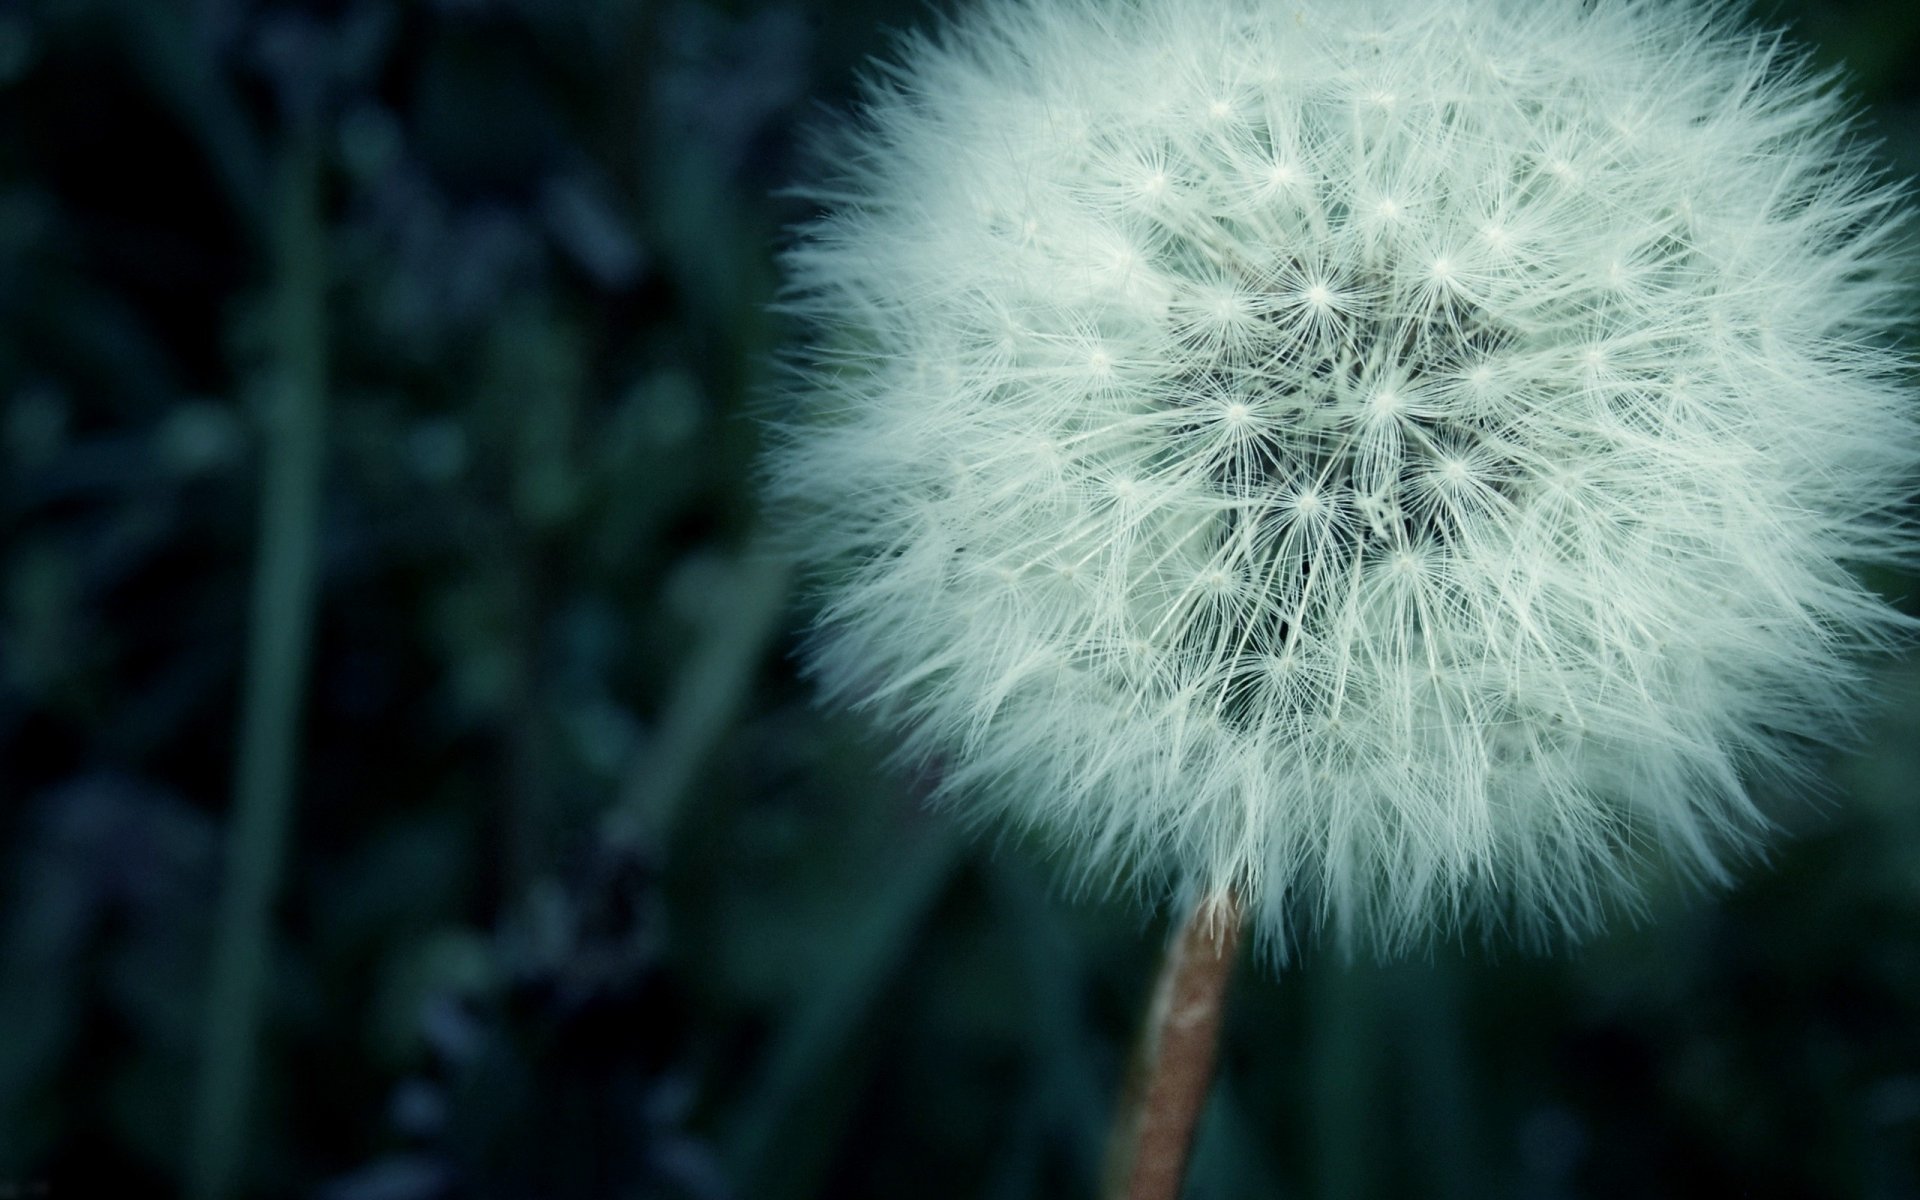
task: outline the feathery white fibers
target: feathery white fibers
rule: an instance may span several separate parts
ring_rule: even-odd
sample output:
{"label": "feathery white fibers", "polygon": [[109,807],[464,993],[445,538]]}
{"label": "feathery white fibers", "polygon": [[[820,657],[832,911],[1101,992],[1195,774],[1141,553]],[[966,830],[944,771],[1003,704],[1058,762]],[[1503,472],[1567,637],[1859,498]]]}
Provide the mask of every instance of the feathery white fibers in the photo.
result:
{"label": "feathery white fibers", "polygon": [[1918,443],[1894,350],[1897,198],[1848,139],[1846,105],[1774,37],[1743,32],[1727,7],[1670,2],[1147,0],[991,0],[876,73],[814,196],[824,208],[788,254],[789,304],[813,329],[771,471],[822,590],[811,664],[829,692],[874,708],[912,757],[937,759],[954,805],[1049,833],[1087,880],[1166,890],[1236,886],[1271,948],[1321,923],[1389,950],[1424,930],[1476,923],[1576,934],[1634,895],[1638,859],[1662,858],[1711,879],[1764,828],[1742,776],[1796,769],[1805,746],[1841,735],[1860,697],[1854,653],[1897,632],[1902,620],[1852,579],[1846,565],[1905,557],[1911,533],[1893,513],[1907,495]]}

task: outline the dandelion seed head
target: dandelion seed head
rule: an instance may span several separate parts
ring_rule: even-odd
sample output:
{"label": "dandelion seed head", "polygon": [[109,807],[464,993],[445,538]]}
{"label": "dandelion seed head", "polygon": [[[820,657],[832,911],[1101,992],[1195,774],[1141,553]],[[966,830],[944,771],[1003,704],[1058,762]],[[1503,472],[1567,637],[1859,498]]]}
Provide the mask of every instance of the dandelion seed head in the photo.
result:
{"label": "dandelion seed head", "polygon": [[1900,315],[1897,193],[1848,138],[1846,103],[1779,40],[1749,33],[1727,6],[1666,0],[1263,3],[1258,0],[989,0],[935,35],[910,37],[832,144],[814,218],[787,254],[787,307],[809,330],[771,462],[774,495],[817,582],[820,610],[807,661],[829,695],[865,704],[915,758],[941,764],[940,796],[957,811],[1043,833],[1087,883],[1148,894],[1233,886],[1271,949],[1319,928],[1390,950],[1435,928],[1508,927],[1527,938],[1584,932],[1634,900],[1649,863],[1717,881],[1766,828],[1748,790],[1757,777],[1804,778],[1806,747],[1838,739],[1862,704],[1860,654],[1904,629],[1850,569],[1912,557],[1913,533],[1892,515],[1911,493],[1920,442],[1892,330]]}

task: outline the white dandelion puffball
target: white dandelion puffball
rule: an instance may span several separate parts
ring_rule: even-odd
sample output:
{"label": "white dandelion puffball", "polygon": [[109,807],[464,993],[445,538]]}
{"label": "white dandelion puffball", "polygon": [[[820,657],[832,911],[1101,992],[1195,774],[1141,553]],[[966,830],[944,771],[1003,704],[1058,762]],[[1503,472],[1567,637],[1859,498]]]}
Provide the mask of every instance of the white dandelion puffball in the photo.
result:
{"label": "white dandelion puffball", "polygon": [[1634,898],[1646,861],[1712,880],[1765,829],[1744,781],[1794,772],[1860,714],[1859,650],[1889,642],[1906,621],[1852,578],[1851,566],[1910,558],[1907,501],[1920,445],[1892,329],[1904,314],[1898,198],[1853,140],[1831,81],[1722,5],[1631,1],[992,0],[877,69],[810,196],[822,207],[787,254],[788,306],[809,329],[769,472],[819,587],[810,665],[830,694],[871,708],[911,758],[935,763],[952,808],[1046,836],[1086,880],[1160,895],[1232,887],[1270,946],[1323,927],[1389,950],[1430,929],[1509,927],[1526,936],[1581,932]]}

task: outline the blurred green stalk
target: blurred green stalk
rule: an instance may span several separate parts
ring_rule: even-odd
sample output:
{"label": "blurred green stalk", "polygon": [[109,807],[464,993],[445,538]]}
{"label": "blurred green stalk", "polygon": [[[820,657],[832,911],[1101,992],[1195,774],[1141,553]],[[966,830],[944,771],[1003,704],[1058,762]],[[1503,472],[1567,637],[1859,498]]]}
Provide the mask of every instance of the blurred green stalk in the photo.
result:
{"label": "blurred green stalk", "polygon": [[756,541],[732,567],[730,593],[712,607],[702,635],[676,679],[655,734],[627,778],[607,823],[607,836],[616,841],[644,836],[662,844],[668,841],[704,763],[734,727],[760,667],[779,631],[790,584],[790,567],[780,555]]}
{"label": "blurred green stalk", "polygon": [[871,885],[871,904],[822,952],[795,1012],[765,1055],[755,1084],[740,1104],[723,1146],[740,1195],[760,1199],[817,1195],[818,1176],[835,1147],[823,1143],[795,1144],[795,1127],[806,1128],[807,1114],[833,1102],[835,1072],[862,1037],[871,1035],[887,985],[903,968],[922,929],[963,861],[962,846],[953,828],[930,822],[918,839],[900,847],[888,876]]}
{"label": "blurred green stalk", "polygon": [[199,1200],[221,1200],[235,1193],[243,1174],[258,1036],[272,950],[272,913],[283,871],[316,590],[326,382],[325,257],[319,193],[319,137],[310,127],[290,133],[284,145],[272,214],[272,304],[269,331],[272,376],[263,408],[260,525],[225,886],[218,915],[208,986],[199,1084],[194,1106],[188,1195]]}
{"label": "blurred green stalk", "polygon": [[1341,1200],[1378,1194],[1382,1181],[1377,1174],[1387,1157],[1382,1155],[1379,1140],[1391,1130],[1391,1116],[1381,1110],[1375,1086],[1380,1066],[1378,1056],[1383,1032],[1376,1003],[1383,971],[1378,965],[1348,961],[1332,951],[1323,951],[1308,969],[1309,1037],[1308,1078],[1317,1195],[1324,1200]]}

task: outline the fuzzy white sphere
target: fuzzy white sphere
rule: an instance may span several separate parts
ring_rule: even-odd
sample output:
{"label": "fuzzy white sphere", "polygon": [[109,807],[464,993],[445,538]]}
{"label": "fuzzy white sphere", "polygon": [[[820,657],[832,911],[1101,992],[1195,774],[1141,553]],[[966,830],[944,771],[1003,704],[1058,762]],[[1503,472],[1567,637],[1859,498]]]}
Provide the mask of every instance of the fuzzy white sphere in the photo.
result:
{"label": "fuzzy white sphere", "polygon": [[912,756],[935,761],[954,805],[1049,834],[1089,880],[1168,890],[1235,887],[1270,945],[1323,924],[1389,949],[1422,930],[1483,922],[1529,933],[1577,932],[1634,895],[1642,859],[1712,878],[1766,826],[1743,781],[1802,763],[1805,748],[1842,734],[1860,699],[1854,654],[1902,625],[1848,568],[1904,556],[1917,430],[1888,331],[1900,314],[1895,197],[1848,139],[1846,106],[1777,39],[1743,32],[1727,9],[1662,1],[992,0],[876,73],[814,196],[824,208],[789,253],[790,306],[812,329],[771,471],[821,586],[812,664],[830,692],[874,708]]}

